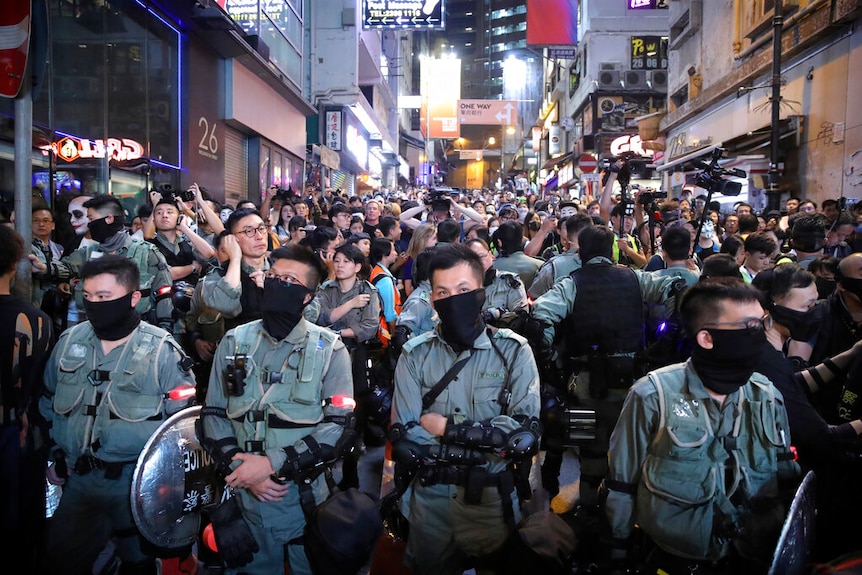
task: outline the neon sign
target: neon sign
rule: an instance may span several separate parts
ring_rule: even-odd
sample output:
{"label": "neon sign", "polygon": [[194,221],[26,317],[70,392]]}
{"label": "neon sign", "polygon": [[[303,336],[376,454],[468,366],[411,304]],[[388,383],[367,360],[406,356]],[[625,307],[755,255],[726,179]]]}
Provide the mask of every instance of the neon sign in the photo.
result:
{"label": "neon sign", "polygon": [[96,159],[107,158],[113,161],[124,161],[137,159],[143,157],[144,149],[142,145],[134,140],[126,138],[121,139],[113,138],[89,140],[65,137],[60,140],[51,144],[50,148],[56,156],[68,162],[72,162],[79,159]]}

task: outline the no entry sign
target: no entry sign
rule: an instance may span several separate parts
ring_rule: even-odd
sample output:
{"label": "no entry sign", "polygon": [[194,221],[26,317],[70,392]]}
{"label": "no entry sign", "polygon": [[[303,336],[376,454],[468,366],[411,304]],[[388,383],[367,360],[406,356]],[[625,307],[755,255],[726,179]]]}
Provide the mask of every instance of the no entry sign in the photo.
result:
{"label": "no entry sign", "polygon": [[20,90],[26,68],[29,47],[30,27],[30,0],[12,0],[4,3],[4,8],[0,13],[0,96],[11,98],[15,98]]}
{"label": "no entry sign", "polygon": [[595,157],[590,154],[582,154],[578,160],[578,165],[582,172],[587,173],[591,173],[595,171],[597,167],[597,162]]}

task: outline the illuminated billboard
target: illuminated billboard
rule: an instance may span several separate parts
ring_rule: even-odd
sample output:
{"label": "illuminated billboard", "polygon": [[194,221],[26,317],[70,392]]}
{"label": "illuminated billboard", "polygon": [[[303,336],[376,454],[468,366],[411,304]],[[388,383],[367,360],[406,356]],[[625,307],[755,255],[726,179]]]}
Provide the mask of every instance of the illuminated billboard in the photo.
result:
{"label": "illuminated billboard", "polygon": [[578,10],[578,0],[527,0],[526,5],[526,45],[549,46],[571,46],[577,44]]}
{"label": "illuminated billboard", "polygon": [[386,29],[390,28],[409,29],[444,29],[444,0],[362,0],[362,29]]}
{"label": "illuminated billboard", "polygon": [[457,138],[460,134],[460,128],[458,110],[460,96],[461,78],[461,60],[452,58],[442,59],[425,58],[421,62],[421,85],[422,105],[420,109],[420,129],[425,138]]}

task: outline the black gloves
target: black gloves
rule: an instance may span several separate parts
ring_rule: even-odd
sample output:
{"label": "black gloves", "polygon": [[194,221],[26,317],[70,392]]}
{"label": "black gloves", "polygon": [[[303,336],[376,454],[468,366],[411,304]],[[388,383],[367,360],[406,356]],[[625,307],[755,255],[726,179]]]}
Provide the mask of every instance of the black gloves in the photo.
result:
{"label": "black gloves", "polygon": [[252,561],[254,553],[258,552],[259,548],[243,516],[236,496],[235,496],[220,504],[206,506],[204,509],[208,514],[213,526],[217,549],[220,556],[224,561],[227,567],[232,568],[242,567]]}

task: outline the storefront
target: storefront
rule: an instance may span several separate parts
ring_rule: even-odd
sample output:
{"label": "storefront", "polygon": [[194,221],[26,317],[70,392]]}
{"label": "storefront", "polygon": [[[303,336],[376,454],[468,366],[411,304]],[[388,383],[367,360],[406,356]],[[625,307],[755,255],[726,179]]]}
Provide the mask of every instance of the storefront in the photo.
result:
{"label": "storefront", "polygon": [[[169,5],[175,15],[145,2],[76,3],[62,0],[48,3],[48,42],[51,66],[45,68],[45,81],[34,88],[33,105],[34,140],[33,184],[59,212],[73,195],[110,193],[120,198],[131,220],[138,206],[146,201],[147,191],[163,183],[182,189],[196,181],[217,200],[234,203],[247,197],[257,200],[270,184],[284,187],[302,182],[305,156],[305,117],[314,112],[297,91],[272,72],[221,8],[211,6],[222,23],[214,31],[203,28],[192,1]],[[14,187],[14,99],[0,99],[0,193],[10,201]]]}

